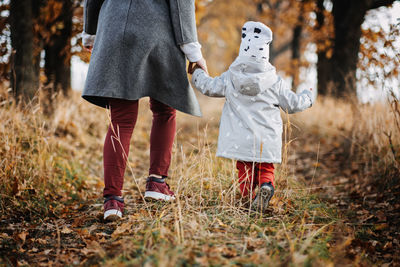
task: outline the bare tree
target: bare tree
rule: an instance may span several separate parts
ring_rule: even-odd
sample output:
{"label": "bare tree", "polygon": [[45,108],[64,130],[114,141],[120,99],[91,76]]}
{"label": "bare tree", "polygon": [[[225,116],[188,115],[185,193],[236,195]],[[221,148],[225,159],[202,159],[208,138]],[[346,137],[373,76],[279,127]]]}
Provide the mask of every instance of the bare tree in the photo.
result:
{"label": "bare tree", "polygon": [[10,76],[11,86],[15,95],[22,98],[24,101],[28,101],[34,97],[39,86],[38,59],[37,52],[35,51],[34,36],[33,28],[35,15],[37,14],[37,4],[36,0],[10,0],[10,15],[9,17],[11,33],[12,54],[11,59],[11,74]]}
{"label": "bare tree", "polygon": [[[333,95],[339,96],[343,96],[350,92],[354,92],[356,87],[356,74],[358,58],[358,54],[360,49],[360,40],[362,32],[361,25],[368,10],[377,8],[383,6],[387,6],[392,4],[395,0],[359,0],[355,1],[341,0],[332,0],[333,6],[332,12],[334,21],[334,39],[332,56],[329,62],[329,76],[324,73],[318,75],[323,79],[324,75],[328,76],[328,84],[324,87],[329,88]],[[319,71],[326,71],[326,69],[323,70],[319,69]]]}
{"label": "bare tree", "polygon": [[[53,91],[62,91],[64,95],[67,95],[71,87],[71,39],[72,37],[74,2],[73,0],[58,0],[54,3],[60,3],[62,7],[56,17],[52,20],[43,22],[47,28],[46,30],[51,33],[44,46],[45,54],[45,74],[47,78],[47,83],[53,87]],[[57,24],[57,28],[56,32],[51,32],[51,27]]]}

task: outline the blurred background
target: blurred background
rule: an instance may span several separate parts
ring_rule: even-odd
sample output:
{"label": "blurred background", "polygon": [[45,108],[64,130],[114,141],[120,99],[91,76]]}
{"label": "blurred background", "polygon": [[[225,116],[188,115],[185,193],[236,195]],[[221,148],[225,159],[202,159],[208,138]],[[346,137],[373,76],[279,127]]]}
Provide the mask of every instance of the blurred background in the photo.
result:
{"label": "blurred background", "polygon": [[[240,42],[241,25],[248,20],[260,21],[269,26],[275,35],[271,48],[271,63],[275,65],[280,75],[292,85],[294,92],[307,87],[317,88],[319,94],[330,95],[341,98],[356,94],[362,103],[384,100],[388,97],[399,97],[400,2],[392,0],[360,0],[356,1],[328,0],[196,0],[196,10],[199,39],[203,47],[203,52],[212,75],[217,75],[226,70],[237,55]],[[19,96],[29,99],[34,96],[40,83],[42,89],[50,94],[61,92],[66,95],[71,89],[82,90],[87,70],[90,54],[83,51],[81,44],[81,35],[83,24],[83,0],[0,0],[0,81],[7,84]]]}
{"label": "blurred background", "polygon": [[102,223],[103,146],[108,127],[109,112],[80,98],[91,54],[82,49],[83,0],[0,0],[0,266],[36,266],[41,265],[64,266],[82,265],[99,266],[265,266],[400,266],[400,104],[399,100],[400,42],[400,0],[195,0],[199,39],[212,76],[226,70],[238,54],[243,22],[250,20],[260,21],[269,26],[274,34],[270,58],[281,76],[297,91],[307,87],[317,89],[319,96],[311,109],[291,116],[283,114],[283,162],[276,166],[277,190],[271,203],[272,213],[266,217],[250,214],[237,197],[236,170],[234,162],[216,157],[220,113],[224,100],[198,96],[204,117],[197,119],[179,112],[169,181],[179,200],[171,205],[146,204],[138,194],[144,190],[148,171],[152,114],[147,101],[141,101],[138,119],[132,139],[124,188],[127,215],[121,223],[107,224]]}

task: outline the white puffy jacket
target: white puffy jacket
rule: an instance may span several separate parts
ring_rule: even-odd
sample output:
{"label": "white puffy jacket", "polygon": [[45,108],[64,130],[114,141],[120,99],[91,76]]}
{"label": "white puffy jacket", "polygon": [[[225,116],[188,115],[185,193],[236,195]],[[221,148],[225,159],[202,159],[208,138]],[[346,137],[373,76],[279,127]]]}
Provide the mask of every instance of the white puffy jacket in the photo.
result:
{"label": "white puffy jacket", "polygon": [[232,64],[228,70],[218,77],[211,78],[202,69],[196,69],[192,77],[192,84],[203,94],[214,97],[225,97],[226,101],[222,113],[218,143],[217,156],[244,161],[257,162],[281,163],[282,138],[282,121],[280,113],[280,108],[289,113],[293,113],[305,110],[311,106],[313,99],[311,91],[305,90],[299,94],[295,94],[275,72],[275,68],[266,60],[258,60],[252,56],[240,55]]}

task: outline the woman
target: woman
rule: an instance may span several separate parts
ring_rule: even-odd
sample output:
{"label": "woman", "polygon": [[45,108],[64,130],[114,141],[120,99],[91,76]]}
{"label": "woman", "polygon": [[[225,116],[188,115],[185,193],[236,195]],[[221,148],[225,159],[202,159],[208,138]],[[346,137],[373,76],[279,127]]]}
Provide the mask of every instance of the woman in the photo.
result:
{"label": "woman", "polygon": [[150,167],[146,187],[145,198],[150,198],[169,201],[175,199],[174,194],[165,182],[171,159],[172,146],[175,134],[175,118],[177,110],[193,115],[200,116],[201,112],[196,98],[188,80],[185,70],[186,65],[185,54],[190,62],[196,62],[207,72],[206,64],[201,52],[201,47],[197,40],[194,0],[85,0],[84,11],[84,22],[83,45],[92,52],[90,65],[82,97],[93,104],[111,109],[111,122],[105,140],[103,153],[104,157],[104,220],[114,220],[122,217],[124,203],[121,192],[131,136],[137,119],[139,98],[150,96],[150,107],[153,113],[153,121],[150,138]]}

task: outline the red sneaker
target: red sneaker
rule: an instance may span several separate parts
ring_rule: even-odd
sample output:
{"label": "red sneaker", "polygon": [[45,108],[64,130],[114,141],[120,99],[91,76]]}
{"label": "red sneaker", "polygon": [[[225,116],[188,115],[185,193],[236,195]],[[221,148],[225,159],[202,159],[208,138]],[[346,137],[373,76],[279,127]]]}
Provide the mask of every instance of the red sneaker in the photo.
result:
{"label": "red sneaker", "polygon": [[150,177],[147,179],[146,186],[146,191],[144,197],[145,198],[149,198],[157,200],[161,200],[168,201],[175,200],[175,196],[173,191],[171,191],[168,184],[164,182],[159,182],[152,178],[154,177]]}
{"label": "red sneaker", "polygon": [[110,196],[105,199],[104,204],[104,220],[109,221],[114,221],[122,218],[122,214],[124,209],[124,200],[120,197],[114,196]]}

